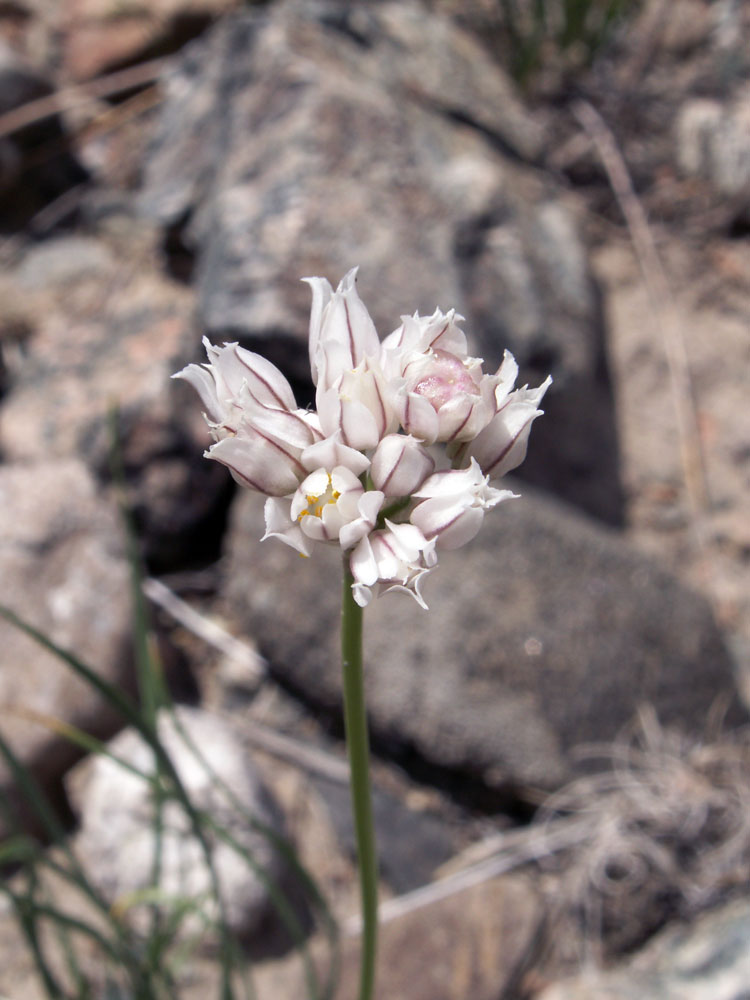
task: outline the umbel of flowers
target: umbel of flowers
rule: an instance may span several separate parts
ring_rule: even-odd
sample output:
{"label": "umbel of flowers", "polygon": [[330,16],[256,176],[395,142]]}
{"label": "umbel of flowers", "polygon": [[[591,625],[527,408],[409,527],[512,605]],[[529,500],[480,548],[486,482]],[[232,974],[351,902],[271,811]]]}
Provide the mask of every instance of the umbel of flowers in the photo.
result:
{"label": "umbel of flowers", "polygon": [[405,590],[424,607],[423,578],[436,567],[440,550],[460,548],[478,533],[486,511],[515,494],[490,484],[523,462],[532,421],[542,413],[538,406],[552,379],[534,389],[514,387],[519,367],[508,351],[495,374],[483,373],[481,359],[469,356],[459,314],[437,310],[431,317],[409,316],[382,342],[355,286],[356,267],[346,275],[334,292],[326,278],[305,278],[313,291],[308,345],[312,378],[316,391],[316,410],[299,409],[286,377],[268,360],[233,343],[218,348],[204,339],[209,363],[189,365],[175,376],[189,382],[199,393],[214,442],[205,455],[227,466],[238,483],[266,495],[264,538],[276,538],[309,557],[317,544],[335,545],[348,554],[353,596],[359,606],[368,605],[374,591]]}

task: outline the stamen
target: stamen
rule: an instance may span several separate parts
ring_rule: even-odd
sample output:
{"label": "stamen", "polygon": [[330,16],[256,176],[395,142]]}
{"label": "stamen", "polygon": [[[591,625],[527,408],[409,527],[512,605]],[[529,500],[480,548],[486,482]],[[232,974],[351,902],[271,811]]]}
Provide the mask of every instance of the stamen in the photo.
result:
{"label": "stamen", "polygon": [[308,494],[304,495],[308,505],[307,509],[302,511],[297,517],[297,521],[300,522],[304,516],[314,516],[322,519],[324,507],[328,504],[335,504],[341,495],[341,492],[333,489],[331,475],[328,473],[328,486],[324,494],[318,495]]}

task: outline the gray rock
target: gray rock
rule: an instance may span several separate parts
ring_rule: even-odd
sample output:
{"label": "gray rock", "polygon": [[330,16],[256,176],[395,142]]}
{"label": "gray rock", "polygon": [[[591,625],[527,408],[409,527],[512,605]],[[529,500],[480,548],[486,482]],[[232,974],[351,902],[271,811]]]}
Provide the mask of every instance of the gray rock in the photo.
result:
{"label": "gray rock", "polygon": [[747,1000],[750,980],[750,900],[738,900],[702,917],[692,925],[668,927],[633,959],[610,971],[600,973],[590,970],[579,978],[556,984],[543,991],[537,1000],[628,1000]]}
{"label": "gray rock", "polygon": [[457,245],[457,261],[472,327],[489,371],[501,360],[500,350],[508,347],[520,363],[523,381],[538,385],[551,371],[555,380],[544,401],[545,420],[536,423],[527,458],[517,474],[612,524],[620,523],[622,498],[619,482],[619,448],[613,415],[603,323],[598,293],[590,275],[587,257],[570,214],[554,195],[535,192],[533,183],[518,175],[515,185],[505,185],[481,214],[461,223]]}
{"label": "gray rock", "polygon": [[[95,885],[113,905],[133,906],[133,923],[139,927],[148,918],[147,908],[138,906],[137,893],[153,888],[153,869],[156,841],[152,785],[109,756],[99,755],[88,758],[69,775],[67,786],[81,825],[74,843]],[[180,707],[173,716],[163,711],[158,722],[159,736],[195,808],[209,814],[251,856],[259,868],[273,877],[278,876],[279,861],[269,838],[252,826],[248,816],[280,833],[280,816],[243,746],[224,719],[200,710]],[[181,804],[171,798],[164,805],[162,814],[160,904],[166,912],[190,899],[197,905],[181,926],[182,933],[205,935],[206,924],[217,919],[217,910],[203,849]],[[237,935],[253,931],[268,908],[269,896],[265,882],[234,847],[206,831],[213,848],[213,861],[226,908],[227,923]],[[109,753],[147,775],[154,774],[154,754],[137,731],[128,728],[108,745]]]}
{"label": "gray rock", "polygon": [[[383,335],[398,325],[400,314],[455,307],[465,315],[475,350],[495,367],[508,346],[522,365],[522,379],[539,383],[551,370],[556,382],[546,401],[555,418],[537,431],[523,475],[610,521],[618,521],[621,509],[616,440],[596,291],[576,226],[555,185],[526,164],[541,152],[541,128],[480,42],[442,15],[413,2],[355,5],[287,0],[258,11],[246,11],[225,19],[190,49],[166,79],[164,107],[144,170],[141,208],[165,225],[189,218],[184,238],[195,248],[199,315],[212,339],[236,338],[268,355],[309,392],[306,343],[310,294],[299,278],[320,273],[335,281],[354,264],[361,264],[360,291]],[[585,413],[585,435],[578,432]]]}
{"label": "gray rock", "polygon": [[0,449],[8,461],[84,456],[90,468],[103,478],[108,478],[112,445],[109,416],[112,406],[118,406],[123,457],[136,517],[144,539],[146,554],[156,568],[170,568],[214,553],[228,486],[225,472],[200,458],[206,431],[193,397],[169,379],[188,359],[195,337],[192,319],[193,296],[188,290],[160,274],[152,225],[122,219],[123,231],[108,236],[58,237],[28,249],[6,281],[24,303],[24,319],[30,330],[19,349],[4,351],[6,391],[0,411]]}
{"label": "gray rock", "polygon": [[[429,883],[438,867],[449,860],[456,852],[456,845],[443,817],[412,809],[400,798],[381,789],[374,782],[373,793],[373,815],[378,853],[379,874],[397,894],[409,892]],[[348,784],[332,781],[319,776],[312,776],[312,783],[324,799],[338,838],[350,857],[356,858],[356,845],[352,814],[351,798]]]}
{"label": "gray rock", "polygon": [[[517,967],[533,944],[535,933],[543,915],[537,887],[523,876],[506,876],[487,881],[405,913],[383,924],[380,931],[376,995],[394,1000],[495,1000],[510,989]],[[343,999],[357,995],[359,957],[357,943],[349,940],[342,949],[341,984],[336,996]],[[299,990],[261,993],[263,997],[302,996]]]}
{"label": "gray rock", "polygon": [[102,280],[110,277],[117,267],[116,262],[109,248],[96,238],[82,235],[71,235],[51,239],[29,249],[23,258],[18,270],[17,280],[20,287],[27,292],[58,285],[68,286],[82,279]]}
{"label": "gray rock", "polygon": [[[445,554],[425,586],[430,612],[424,612],[406,595],[390,594],[368,607],[365,616],[366,686],[373,732],[378,744],[398,753],[413,752],[433,765],[479,778],[492,787],[556,787],[577,770],[572,751],[583,742],[611,740],[644,702],[651,702],[663,721],[699,731],[715,698],[735,699],[730,661],[706,602],[606,530],[528,489],[525,495],[489,514],[476,541],[462,550]],[[255,635],[275,674],[310,702],[334,711],[340,702],[338,636],[340,557],[336,550],[320,548],[309,561],[274,540],[261,544],[262,512],[258,498],[248,493],[238,500],[226,544],[227,571],[226,606],[239,627]]]}
{"label": "gray rock", "polygon": [[685,102],[678,115],[676,126],[676,157],[681,170],[689,176],[697,176],[706,179],[718,195],[739,200],[745,208],[750,207],[750,88],[746,87],[734,94],[730,101],[721,101],[704,98],[694,98]]}
{"label": "gray rock", "polygon": [[[126,683],[130,675],[125,646],[130,628],[128,569],[123,556],[118,521],[112,510],[98,498],[92,478],[78,460],[0,466],[0,602],[39,629],[54,642],[71,651],[112,683]],[[118,719],[99,694],[73,674],[70,668],[2,618],[0,622],[0,730],[21,762],[32,769],[44,786],[53,785],[80,751],[47,723],[58,719],[104,736],[116,730]],[[0,768],[0,792],[9,793],[13,784],[4,763]],[[21,821],[35,824],[20,797],[13,793],[14,804],[21,810]],[[23,711],[36,713],[37,719],[25,717]]]}

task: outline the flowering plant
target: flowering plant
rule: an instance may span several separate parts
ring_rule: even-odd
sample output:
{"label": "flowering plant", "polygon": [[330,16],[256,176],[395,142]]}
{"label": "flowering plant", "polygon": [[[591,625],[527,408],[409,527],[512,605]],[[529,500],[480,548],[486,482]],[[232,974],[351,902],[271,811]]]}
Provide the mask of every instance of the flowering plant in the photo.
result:
{"label": "flowering plant", "polygon": [[226,465],[239,483],[266,495],[264,538],[275,537],[309,557],[316,543],[337,544],[347,555],[354,599],[361,608],[370,602],[374,589],[407,591],[426,609],[421,587],[425,576],[436,566],[440,549],[455,549],[475,537],[486,511],[515,494],[489,485],[524,461],[531,423],[542,411],[537,408],[551,380],[534,389],[513,389],[519,368],[508,351],[496,374],[483,374],[481,359],[468,356],[466,339],[455,311],[403,317],[401,325],[382,342],[355,286],[356,269],[352,269],[334,291],[325,278],[307,278],[313,294],[309,339],[310,367],[316,390],[316,412],[298,408],[289,382],[271,362],[233,343],[217,348],[204,339],[210,363],[188,366],[176,375],[199,391],[214,442],[205,455]]}
{"label": "flowering plant", "polygon": [[226,465],[238,483],[266,495],[264,539],[274,537],[310,557],[317,542],[341,547],[344,559],[341,639],[344,710],[363,913],[359,1000],[370,1000],[374,987],[377,922],[377,875],[362,664],[362,610],[371,600],[374,591],[405,590],[425,609],[422,581],[436,566],[440,549],[457,549],[478,534],[486,511],[515,494],[489,484],[524,461],[532,421],[551,378],[535,389],[514,389],[518,368],[508,351],[495,374],[483,373],[481,360],[469,356],[460,316],[436,310],[431,317],[409,316],[382,343],[355,286],[356,269],[349,271],[335,291],[325,278],[307,278],[313,295],[309,335],[310,367],[316,391],[316,411],[299,408],[287,379],[270,361],[233,343],[217,348],[204,339],[209,364],[189,365],[175,376],[189,382],[199,393],[214,442],[205,455]]}

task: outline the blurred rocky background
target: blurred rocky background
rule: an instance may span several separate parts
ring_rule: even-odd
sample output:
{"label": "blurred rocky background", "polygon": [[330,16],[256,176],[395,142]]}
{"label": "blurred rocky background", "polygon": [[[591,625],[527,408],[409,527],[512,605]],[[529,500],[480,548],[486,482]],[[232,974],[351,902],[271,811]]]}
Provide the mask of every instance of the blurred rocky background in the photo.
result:
{"label": "blurred rocky background", "polygon": [[[292,838],[345,924],[356,908],[337,671],[338,557],[304,561],[280,544],[259,543],[262,505],[201,456],[208,439],[195,396],[168,376],[203,355],[199,339],[232,340],[268,356],[288,374],[303,405],[311,400],[306,345],[310,274],[337,280],[358,263],[360,293],[384,336],[405,312],[458,308],[475,352],[494,367],[508,347],[531,385],[555,377],[515,486],[524,498],[493,513],[472,547],[446,555],[425,589],[431,612],[391,595],[367,611],[367,682],[376,764],[376,808],[385,899],[381,992],[393,1000],[653,998],[740,1000],[750,952],[750,751],[745,728],[750,679],[750,8],[740,0],[592,0],[581,2],[271,0],[11,0],[0,4],[0,600],[116,682],[133,687],[128,568],[110,468],[110,412],[116,406],[127,488],[150,581],[146,587],[175,699],[192,705],[201,740],[216,740],[230,773],[249,769],[242,793]],[[0,624],[1,731],[68,814],[103,882],[119,883],[98,773],[39,718],[57,717],[109,737],[120,727],[91,690],[73,683],[61,663],[5,623]],[[256,882],[235,908],[248,917],[263,998],[303,995],[283,951],[257,930],[262,907]],[[39,996],[7,915],[0,914],[0,991],[17,1000]],[[357,936],[345,934],[342,998],[350,995]],[[22,806],[8,772],[0,770],[2,794]],[[194,991],[206,997],[209,960]],[[432,884],[426,899],[403,895]]]}

